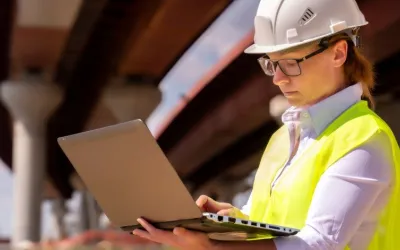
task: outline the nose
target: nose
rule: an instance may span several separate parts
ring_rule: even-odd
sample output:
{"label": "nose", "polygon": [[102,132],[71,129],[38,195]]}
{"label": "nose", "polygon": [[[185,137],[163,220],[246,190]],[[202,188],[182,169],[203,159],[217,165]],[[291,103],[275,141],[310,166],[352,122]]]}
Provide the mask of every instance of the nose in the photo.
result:
{"label": "nose", "polygon": [[288,82],[289,81],[289,77],[285,75],[282,71],[278,65],[275,70],[275,73],[273,78],[273,82],[275,85],[280,86]]}

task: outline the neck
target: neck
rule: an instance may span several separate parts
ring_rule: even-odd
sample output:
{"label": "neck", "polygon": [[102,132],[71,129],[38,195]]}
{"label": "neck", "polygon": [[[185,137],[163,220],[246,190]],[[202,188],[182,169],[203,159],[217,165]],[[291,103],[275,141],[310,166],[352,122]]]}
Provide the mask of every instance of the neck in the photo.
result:
{"label": "neck", "polygon": [[307,108],[318,103],[331,96],[341,91],[347,87],[349,86],[346,80],[345,79],[344,74],[342,74],[328,78],[331,79],[332,79],[330,83],[329,82],[327,83],[331,85],[329,86],[335,85],[333,86],[338,86],[337,88],[330,92],[317,98],[310,102],[304,105],[298,107],[301,108]]}

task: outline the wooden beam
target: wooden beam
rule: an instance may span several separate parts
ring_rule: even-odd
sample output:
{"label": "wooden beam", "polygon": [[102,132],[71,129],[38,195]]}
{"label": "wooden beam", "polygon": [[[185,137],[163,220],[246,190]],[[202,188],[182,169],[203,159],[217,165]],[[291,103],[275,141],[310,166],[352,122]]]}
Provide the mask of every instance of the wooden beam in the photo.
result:
{"label": "wooden beam", "polygon": [[[77,22],[71,32],[72,36],[66,46],[56,79],[58,83],[65,87],[65,96],[64,101],[49,122],[49,174],[64,197],[70,197],[73,191],[69,178],[74,171],[72,166],[57,144],[56,137],[82,132],[92,112],[98,102],[102,91],[116,71],[120,61],[127,48],[128,42],[133,37],[140,39],[139,31],[147,22],[156,11],[161,0],[146,1],[136,0],[102,0],[105,6],[98,6],[98,0],[84,1],[89,6],[83,7]],[[84,15],[89,11],[93,11],[90,17],[94,19],[86,22]],[[92,27],[87,31],[83,26]],[[96,5],[92,9],[90,4]],[[88,36],[83,38],[80,36]]]}

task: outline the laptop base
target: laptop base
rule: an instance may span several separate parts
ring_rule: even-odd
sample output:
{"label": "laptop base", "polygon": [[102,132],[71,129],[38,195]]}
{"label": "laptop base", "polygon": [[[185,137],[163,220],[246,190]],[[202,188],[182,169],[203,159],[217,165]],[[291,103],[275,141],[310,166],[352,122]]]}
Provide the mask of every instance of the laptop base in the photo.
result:
{"label": "laptop base", "polygon": [[[245,220],[227,216],[221,216],[210,213],[205,213],[202,218],[164,222],[150,223],[155,227],[162,230],[171,231],[176,227],[182,227],[194,231],[206,233],[212,239],[216,240],[231,241],[272,238],[277,237],[288,236],[296,234],[299,230],[285,227]],[[139,224],[136,225],[120,227],[123,231],[127,231],[131,233],[135,229],[145,229]]]}

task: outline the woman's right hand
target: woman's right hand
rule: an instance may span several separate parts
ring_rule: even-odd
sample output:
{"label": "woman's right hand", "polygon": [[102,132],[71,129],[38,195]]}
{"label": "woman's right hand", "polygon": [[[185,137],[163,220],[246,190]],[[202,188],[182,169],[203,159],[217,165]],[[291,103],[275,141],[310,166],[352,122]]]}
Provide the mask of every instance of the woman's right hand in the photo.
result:
{"label": "woman's right hand", "polygon": [[219,215],[226,216],[234,216],[235,212],[234,210],[234,206],[228,203],[220,202],[216,201],[209,197],[205,195],[202,195],[197,199],[196,203],[199,208],[204,212],[214,213]]}

